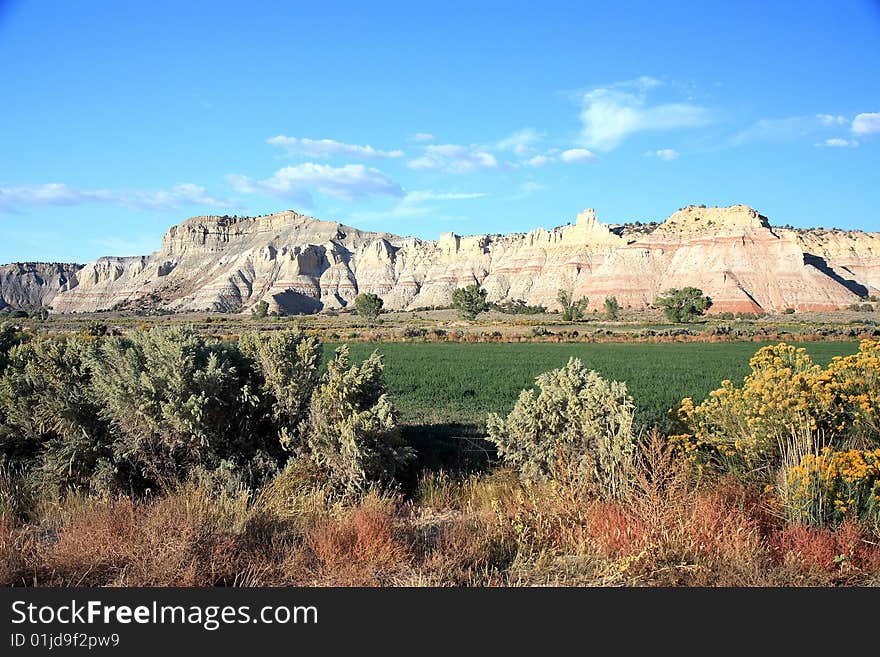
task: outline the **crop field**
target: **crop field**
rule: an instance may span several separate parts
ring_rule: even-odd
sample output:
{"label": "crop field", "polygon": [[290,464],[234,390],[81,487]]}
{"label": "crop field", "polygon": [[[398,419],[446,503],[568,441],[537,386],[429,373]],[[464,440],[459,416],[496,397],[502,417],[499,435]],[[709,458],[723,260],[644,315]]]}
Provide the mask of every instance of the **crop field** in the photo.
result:
{"label": "crop field", "polygon": [[[459,343],[351,343],[350,348],[353,359],[360,360],[376,349],[384,356],[390,395],[401,414],[401,422],[410,425],[470,425],[472,433],[475,425],[482,425],[488,412],[508,413],[521,390],[533,386],[535,377],[542,372],[564,365],[571,356],[579,357],[590,367],[607,378],[626,382],[637,407],[637,420],[642,427],[657,425],[662,429],[668,426],[667,411],[688,396],[701,400],[724,379],[739,380],[749,372],[748,360],[764,343],[676,343],[534,344],[498,343],[479,344]],[[813,342],[804,344],[813,360],[824,366],[835,356],[855,353],[859,347],[857,342]],[[329,355],[335,345],[326,345],[325,358]]]}

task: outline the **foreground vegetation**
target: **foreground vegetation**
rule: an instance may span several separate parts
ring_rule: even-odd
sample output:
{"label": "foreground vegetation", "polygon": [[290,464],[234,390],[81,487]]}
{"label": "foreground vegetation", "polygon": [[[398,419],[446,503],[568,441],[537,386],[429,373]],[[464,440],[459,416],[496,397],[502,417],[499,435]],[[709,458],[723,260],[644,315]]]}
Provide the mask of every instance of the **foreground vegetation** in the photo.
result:
{"label": "foreground vegetation", "polygon": [[[805,350],[788,345],[766,345],[708,395],[695,390],[674,401],[668,430],[647,429],[638,422],[639,399],[624,381],[562,351],[536,356],[537,382],[485,417],[489,463],[464,469],[435,468],[402,428],[381,355],[339,348],[321,358],[321,344],[303,331],[249,332],[236,341],[217,340],[178,328],[100,335],[34,336],[7,326],[0,333],[0,580],[6,585],[528,585],[533,584],[810,585],[880,584],[880,342],[868,341],[814,362]],[[657,386],[674,379],[661,365],[693,358],[697,371],[711,363],[686,350],[658,361],[657,351],[634,369],[658,372]],[[436,349],[506,347],[514,345],[426,345]],[[415,361],[424,376],[445,370]],[[691,349],[700,345],[642,345]],[[497,373],[472,384],[487,386]],[[608,363],[628,360],[619,352]]]}

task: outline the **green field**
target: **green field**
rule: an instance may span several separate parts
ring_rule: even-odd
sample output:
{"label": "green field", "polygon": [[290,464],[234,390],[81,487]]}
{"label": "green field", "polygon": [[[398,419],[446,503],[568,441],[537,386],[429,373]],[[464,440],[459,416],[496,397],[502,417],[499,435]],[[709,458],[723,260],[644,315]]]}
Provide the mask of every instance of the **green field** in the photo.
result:
{"label": "green field", "polygon": [[[565,344],[475,343],[352,343],[350,347],[353,358],[360,360],[376,348],[384,355],[389,392],[401,414],[402,423],[410,425],[482,425],[488,412],[508,413],[522,389],[533,386],[535,376],[544,371],[564,365],[570,356],[576,356],[607,378],[626,382],[637,407],[637,418],[640,426],[667,425],[667,411],[688,396],[701,400],[724,379],[739,380],[749,371],[748,360],[764,343],[681,343],[661,344],[643,343]],[[856,342],[814,342],[803,345],[816,362],[826,366],[833,356],[853,353],[859,348]]]}

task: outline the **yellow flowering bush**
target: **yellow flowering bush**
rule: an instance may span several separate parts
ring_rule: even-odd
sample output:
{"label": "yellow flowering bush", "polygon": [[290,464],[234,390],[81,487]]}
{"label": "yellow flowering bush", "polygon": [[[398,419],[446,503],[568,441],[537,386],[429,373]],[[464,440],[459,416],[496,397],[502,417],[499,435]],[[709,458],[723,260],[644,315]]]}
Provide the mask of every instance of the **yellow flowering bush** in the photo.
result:
{"label": "yellow flowering bush", "polygon": [[690,446],[693,458],[699,457],[729,465],[724,469],[749,471],[778,463],[786,446],[798,440],[807,452],[823,445],[846,445],[868,447],[880,444],[880,341],[864,340],[857,355],[836,359],[826,369],[814,363],[804,349],[782,343],[761,348],[750,361],[751,372],[739,387],[727,379],[699,405],[687,397],[682,402],[677,414],[687,432],[677,438],[679,445]]}
{"label": "yellow flowering bush", "polygon": [[799,464],[787,470],[782,492],[783,500],[789,520],[819,525],[837,523],[848,517],[857,518],[868,523],[876,528],[880,527],[880,449],[870,450],[844,450],[836,451],[827,447],[817,454],[806,454]]}
{"label": "yellow flowering bush", "polygon": [[861,443],[863,447],[876,446],[880,445],[880,340],[862,340],[858,353],[845,357],[835,357],[828,368],[827,372],[830,378],[829,387],[839,406],[845,410],[846,425],[837,427],[838,431],[847,432],[851,438]]}

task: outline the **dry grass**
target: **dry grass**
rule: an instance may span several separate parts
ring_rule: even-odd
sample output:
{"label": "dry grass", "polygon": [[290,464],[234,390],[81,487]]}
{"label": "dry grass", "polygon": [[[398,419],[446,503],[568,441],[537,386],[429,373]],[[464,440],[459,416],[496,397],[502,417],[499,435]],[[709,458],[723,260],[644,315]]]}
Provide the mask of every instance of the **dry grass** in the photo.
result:
{"label": "dry grass", "polygon": [[880,580],[880,548],[877,537],[851,521],[834,529],[785,524],[762,493],[727,478],[695,482],[687,466],[657,438],[644,449],[623,499],[602,501],[583,492],[560,487],[521,484],[509,470],[460,478],[434,474],[426,476],[409,502],[374,491],[355,504],[342,505],[329,499],[312,473],[287,470],[261,492],[218,495],[193,483],[152,500],[98,499],[76,495],[44,503],[27,517],[14,520],[0,513],[0,583],[7,585],[196,586],[356,585],[361,586],[668,585],[876,585]]}

